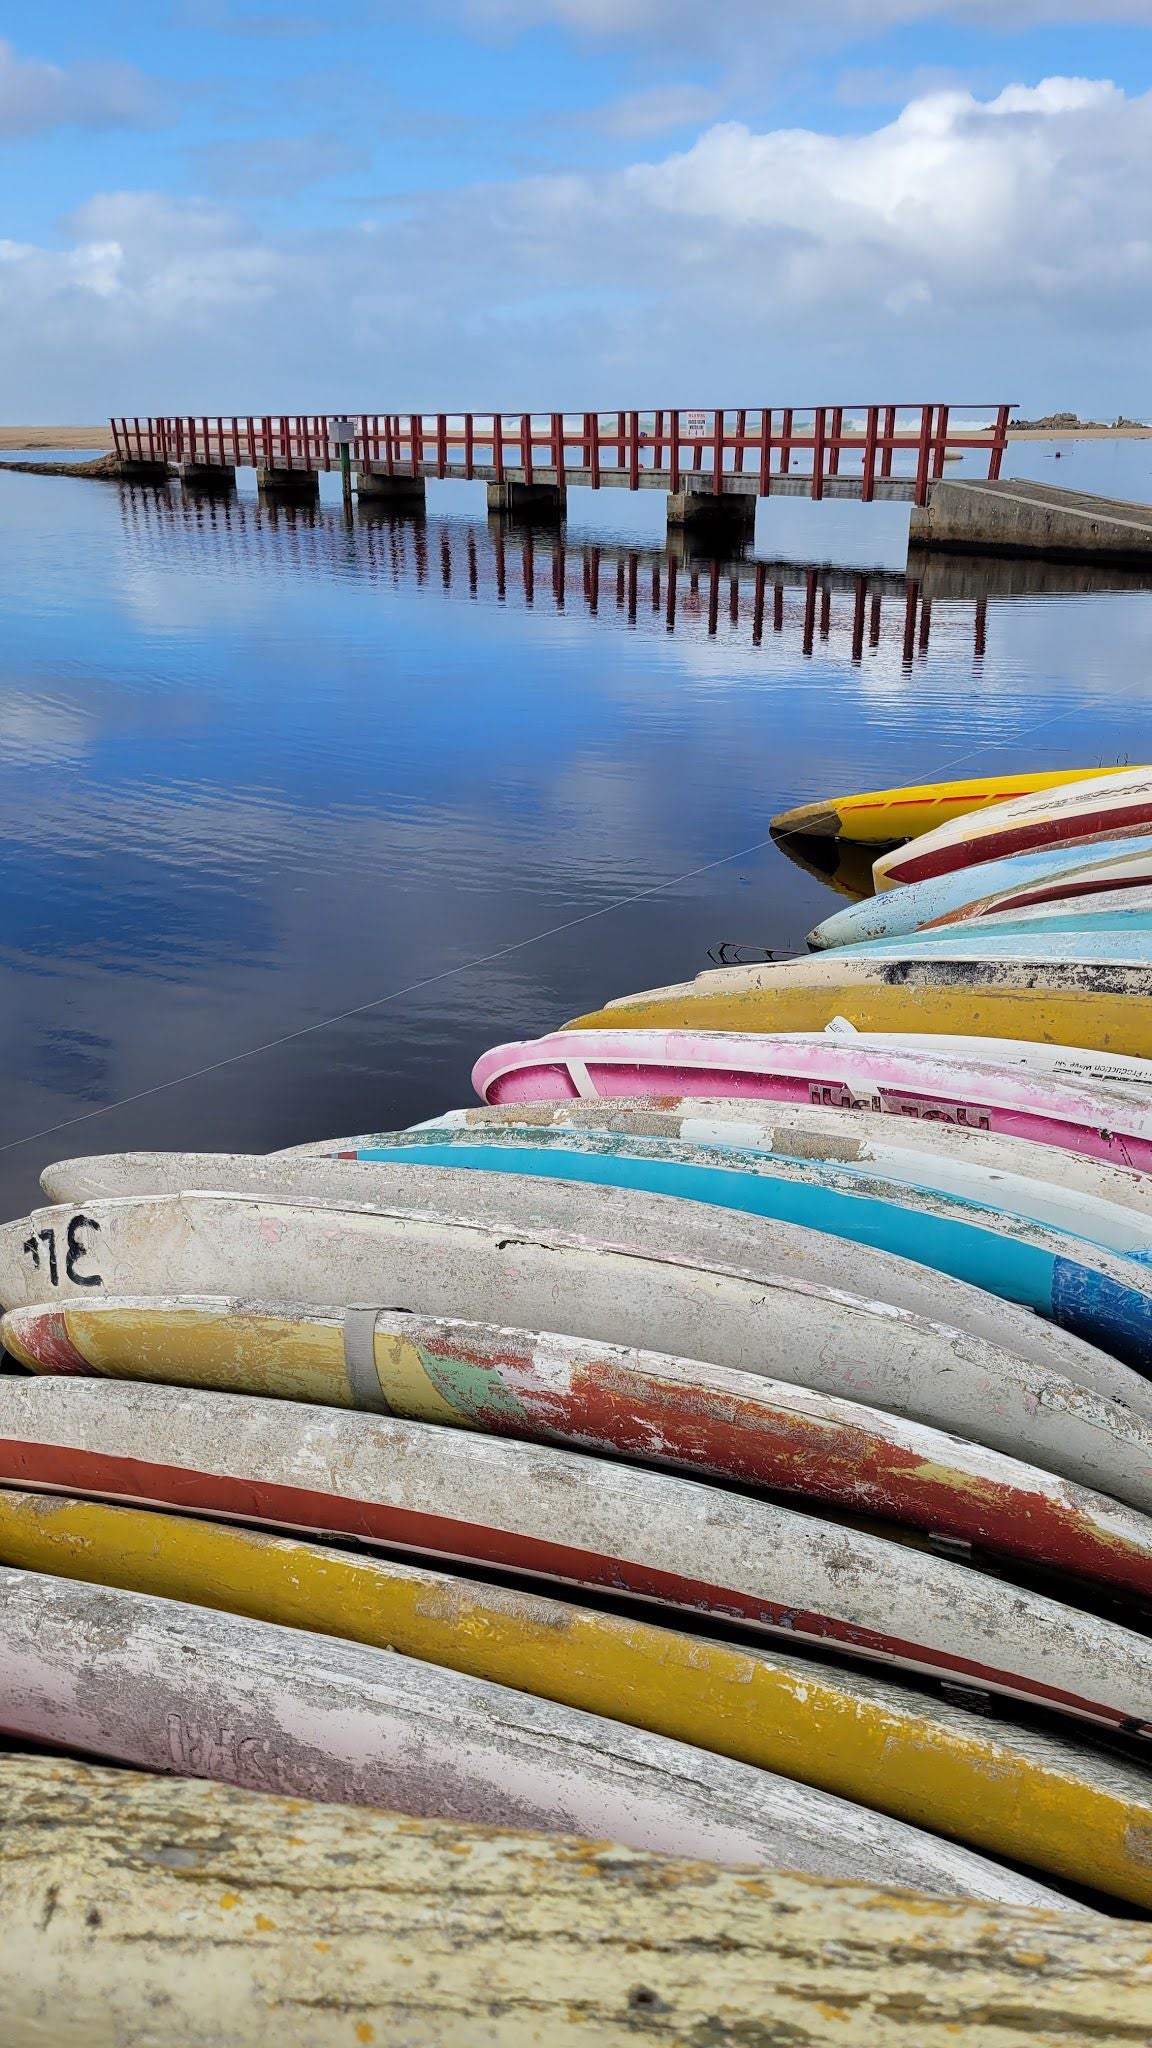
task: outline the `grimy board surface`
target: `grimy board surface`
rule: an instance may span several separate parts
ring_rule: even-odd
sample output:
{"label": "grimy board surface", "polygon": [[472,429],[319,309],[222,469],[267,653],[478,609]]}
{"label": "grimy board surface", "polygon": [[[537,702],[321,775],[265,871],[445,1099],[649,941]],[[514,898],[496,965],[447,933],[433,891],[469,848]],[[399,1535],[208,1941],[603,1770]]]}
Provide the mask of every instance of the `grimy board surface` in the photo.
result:
{"label": "grimy board surface", "polygon": [[998,896],[1026,896],[1031,890],[1061,892],[1067,879],[1073,888],[1080,879],[1088,885],[1095,870],[1118,874],[1148,862],[1152,852],[1152,837],[1095,841],[1071,847],[1050,848],[989,862],[873,895],[831,915],[808,934],[807,944],[814,950],[912,932],[940,917],[965,914],[972,908]]}
{"label": "grimy board surface", "polygon": [[668,1610],[703,1615],[999,1693],[1113,1730],[1152,1738],[1152,1639],[945,1558],[811,1515],[684,1478],[542,1446],[299,1404],[133,1383],[36,1379],[0,1385],[0,1480],[17,1487],[153,1504],[453,1559],[651,1602]]}
{"label": "grimy board surface", "polygon": [[[584,1184],[621,1186],[645,1194],[660,1193],[815,1230],[925,1265],[1033,1311],[1149,1375],[1152,1370],[1152,1277],[1141,1260],[1090,1241],[1088,1213],[1069,1219],[1080,1225],[1077,1236],[1012,1211],[990,1178],[962,1197],[889,1177],[868,1167],[690,1143],[629,1132],[539,1129],[527,1132],[401,1131],[355,1155],[360,1164],[460,1167],[478,1173],[511,1172]],[[1146,1237],[1134,1249],[1148,1249]]]}
{"label": "grimy board surface", "polygon": [[[795,1382],[937,1426],[1095,1488],[1146,1511],[1152,1509],[1152,1386],[1120,1363],[1016,1308],[897,1260],[923,1295],[936,1291],[938,1313],[958,1313],[1003,1336],[999,1344],[844,1291],[782,1276],[780,1254],[758,1267],[744,1230],[769,1227],[690,1204],[665,1205],[707,1219],[712,1230],[699,1240],[750,1260],[748,1269],[618,1247],[658,1227],[660,1197],[650,1197],[633,1229],[614,1189],[561,1189],[597,1199],[576,1212],[600,1216],[602,1238],[362,1208],[204,1195],[116,1200],[44,1211],[0,1230],[0,1298],[28,1305],[120,1295],[159,1297],[210,1294],[265,1301],[309,1300],[324,1308],[403,1302],[416,1312],[539,1329],[633,1345]],[[798,1231],[803,1251],[818,1246],[817,1272],[840,1264],[851,1278],[853,1247]],[[677,1212],[670,1224],[677,1239],[690,1228]],[[881,1259],[870,1253],[866,1261],[874,1281]]]}
{"label": "grimy board surface", "polygon": [[845,957],[843,948],[760,967],[718,970],[694,981],[620,996],[568,1022],[571,1030],[638,1028],[784,1033],[821,1032],[841,1018],[863,1034],[910,1032],[1039,1040],[1147,1060],[1152,1056],[1152,967],[1145,965],[1016,962],[969,958]]}
{"label": "grimy board surface", "polygon": [[0,1489],[0,1560],[9,1565],[215,1608],[381,1647],[648,1730],[791,1779],[1114,1898],[1152,1907],[1152,1867],[1145,1849],[1152,1824],[1152,1774],[1136,1761],[1107,1753],[1077,1729],[1075,1741],[1009,1725],[990,1712],[960,1707],[919,1688],[774,1647],[755,1648],[692,1636],[644,1621],[391,1559],[371,1559],[227,1524]]}
{"label": "grimy board surface", "polygon": [[1132,1168],[1152,1167],[1152,1065],[1126,1061],[1127,1078],[1095,1073],[1096,1057],[1077,1048],[1069,1051],[1070,1071],[1052,1061],[1052,1047],[1013,1047],[989,1038],[987,1060],[972,1049],[978,1042],[859,1032],[635,1028],[630,1013],[616,1019],[610,1005],[594,1032],[573,1028],[492,1048],[475,1063],[472,1080],[482,1103],[504,1105],[632,1096],[745,1098],[760,1104],[787,1102],[893,1116],[904,1124],[943,1123],[1052,1145]]}
{"label": "grimy board surface", "polygon": [[6,1731],[139,1765],[311,1798],[389,1809],[412,1815],[577,1834],[724,1863],[771,1863],[833,1875],[879,1875],[948,1893],[1050,1903],[1052,1893],[947,1843],[814,1789],[617,1722],[380,1649],[158,1597],[0,1567],[0,1706]]}
{"label": "grimy board surface", "polygon": [[161,2038],[175,2048],[496,2048],[681,2048],[687,2042],[730,2048],[778,2037],[781,2021],[815,2048],[908,2048],[983,2048],[1134,2048],[1152,2015],[1152,1968],[1145,1925],[960,1902],[744,1868],[731,1870],[563,1837],[544,1838],[419,1821],[54,1759],[7,1756],[0,1764],[0,2000],[7,2048],[140,2048]]}
{"label": "grimy board surface", "polygon": [[[867,1164],[933,1185],[932,1175],[948,1174],[947,1186],[959,1192],[973,1172],[1027,1181],[1039,1189],[1057,1189],[1063,1201],[1084,1201],[1093,1215],[1097,1202],[1129,1218],[1141,1230],[1152,1215],[1152,1175],[1035,1141],[923,1119],[896,1128],[885,1116],[861,1110],[848,1113],[819,1103],[751,1103],[734,1099],[637,1097],[543,1104],[482,1105],[449,1111],[417,1128],[474,1129],[529,1128],[620,1129],[708,1144],[751,1146],[798,1156]],[[95,1195],[145,1191],[140,1187],[104,1184],[147,1171],[144,1162],[161,1155],[118,1154],[66,1162],[45,1170],[52,1184],[42,1186],[53,1201],[81,1201]],[[334,1150],[354,1150],[374,1142],[378,1134],[367,1133],[326,1141],[309,1149],[312,1156],[324,1157]]]}
{"label": "grimy board surface", "polygon": [[[664,1196],[593,1185],[437,1168],[362,1171],[358,1162],[345,1162],[347,1197],[309,1197],[307,1168],[288,1196],[278,1193],[279,1162],[268,1161],[270,1191],[234,1196],[206,1191],[60,1205],[0,1227],[0,1302],[4,1307],[94,1294],[215,1292],[336,1303],[372,1299],[374,1288],[417,1285],[424,1267],[431,1301],[388,1293],[408,1306],[547,1328],[547,1313],[536,1314],[527,1269],[512,1283],[517,1245],[536,1241],[554,1274],[546,1301],[578,1263],[639,1280],[644,1269],[665,1274],[685,1327],[700,1323],[699,1307],[666,1269],[717,1269],[818,1288],[939,1321],[1152,1414],[1138,1376],[1068,1332],[1043,1327],[1033,1314],[903,1258],[829,1239],[822,1233]],[[698,1357],[710,1354],[662,1335],[570,1326],[571,1330]],[[479,1293],[507,1303],[509,1312],[463,1305]]]}
{"label": "grimy board surface", "polygon": [[1048,1589],[1075,1602],[1075,1590],[1061,1581],[1089,1579],[1145,1600],[1152,1599],[1152,1518],[1000,1454],[871,1408],[754,1375],[578,1339],[395,1311],[309,1309],[299,1305],[181,1299],[112,1299],[14,1311],[0,1322],[0,1338],[10,1353],[37,1371],[110,1377],[333,1405],[615,1456],[762,1489],[914,1529],[1057,1575]]}
{"label": "grimy board surface", "polygon": [[[853,1119],[836,1110],[782,1104],[780,1116],[746,1115],[742,1124],[706,1115],[655,1113],[645,1121],[606,1102],[598,1118],[519,1117],[509,1112],[488,1125],[468,1121],[464,1111],[416,1127],[418,1132],[473,1132],[474,1142],[489,1142],[478,1133],[488,1131],[528,1143],[543,1129],[589,1130],[602,1138],[611,1131],[703,1148],[732,1150],[731,1165],[742,1165],[741,1153],[795,1159],[868,1171],[875,1177],[1001,1208],[1128,1255],[1152,1251],[1152,1209],[1152,1176],[1128,1175],[1051,1147],[1038,1148],[978,1131],[961,1135],[986,1142],[988,1155],[918,1143],[915,1133],[886,1132],[883,1138],[913,1137],[914,1143],[865,1142]],[[413,1134],[380,1132],[332,1140],[303,1167],[300,1156],[276,1160],[262,1155],[147,1152],[116,1154],[56,1162],[41,1173],[43,1191],[54,1202],[81,1203],[97,1197],[217,1190],[344,1195],[349,1187],[332,1168],[333,1161],[355,1162],[398,1139],[406,1143]],[[1136,1202],[1118,1197],[1129,1181]]]}

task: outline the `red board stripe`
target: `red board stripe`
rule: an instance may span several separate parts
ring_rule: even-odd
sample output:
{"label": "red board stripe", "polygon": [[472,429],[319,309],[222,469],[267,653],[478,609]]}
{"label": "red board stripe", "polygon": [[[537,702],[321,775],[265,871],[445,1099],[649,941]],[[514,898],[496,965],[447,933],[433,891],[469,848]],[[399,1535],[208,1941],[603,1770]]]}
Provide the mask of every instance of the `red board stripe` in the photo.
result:
{"label": "red board stripe", "polygon": [[55,1445],[0,1439],[0,1479],[34,1490],[39,1488],[228,1518],[316,1535],[336,1535],[438,1558],[472,1562],[568,1584],[604,1588],[674,1608],[717,1615],[794,1640],[840,1645],[851,1653],[1007,1693],[1115,1727],[1132,1727],[1130,1720],[1113,1707],[1040,1680],[847,1622],[839,1617],[789,1607],[760,1596],[504,1528],[233,1474],[221,1474]]}

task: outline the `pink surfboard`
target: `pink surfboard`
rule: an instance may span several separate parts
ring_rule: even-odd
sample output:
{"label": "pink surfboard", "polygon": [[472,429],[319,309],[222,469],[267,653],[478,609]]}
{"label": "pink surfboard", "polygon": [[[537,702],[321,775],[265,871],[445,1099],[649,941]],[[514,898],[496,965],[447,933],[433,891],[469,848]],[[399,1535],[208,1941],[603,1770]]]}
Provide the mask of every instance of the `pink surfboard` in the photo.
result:
{"label": "pink surfboard", "polygon": [[949,1124],[1032,1140],[1143,1170],[1152,1170],[1152,1091],[1127,1085],[1083,1084],[1031,1073],[1023,1066],[973,1061],[853,1036],[596,1029],[559,1032],[493,1048],[478,1059],[471,1078],[482,1102],[517,1103],[622,1097],[675,1098],[687,1096],[802,1102]]}

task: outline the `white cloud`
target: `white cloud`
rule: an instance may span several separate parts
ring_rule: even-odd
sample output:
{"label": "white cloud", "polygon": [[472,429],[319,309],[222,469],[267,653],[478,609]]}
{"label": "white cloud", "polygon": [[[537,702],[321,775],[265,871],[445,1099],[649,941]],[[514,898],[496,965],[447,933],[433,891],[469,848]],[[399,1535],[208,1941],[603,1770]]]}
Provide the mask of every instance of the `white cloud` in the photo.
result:
{"label": "white cloud", "polygon": [[9,42],[0,39],[0,139],[17,139],[67,126],[91,129],[152,126],[163,117],[162,99],[156,85],[134,66],[117,62],[87,61],[64,67],[40,59],[20,57]]}
{"label": "white cloud", "polygon": [[1152,95],[1130,98],[1106,80],[1051,79],[982,101],[960,90],[922,94],[891,121],[858,135],[715,124],[686,149],[598,176],[569,174],[426,195],[339,232],[271,239],[225,208],[137,193],[97,197],[72,218],[61,250],[0,245],[0,364],[11,417],[98,417],[106,411],[331,409],[332,405],[569,405],[845,400],[937,393],[960,400],[1015,398],[1030,408],[1145,409],[1145,340],[1152,303],[1152,238],[1145,199],[1152,176]]}

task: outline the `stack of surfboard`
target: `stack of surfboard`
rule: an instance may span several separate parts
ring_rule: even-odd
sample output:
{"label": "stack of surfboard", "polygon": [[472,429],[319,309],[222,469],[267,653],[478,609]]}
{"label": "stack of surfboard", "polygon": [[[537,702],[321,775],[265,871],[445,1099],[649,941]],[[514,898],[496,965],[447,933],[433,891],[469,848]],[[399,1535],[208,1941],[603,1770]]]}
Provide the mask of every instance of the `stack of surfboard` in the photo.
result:
{"label": "stack of surfboard", "polygon": [[[487,1052],[474,1073],[481,1104],[414,1130],[336,1137],[273,1156],[131,1153],[59,1161],[42,1175],[48,1205],[0,1230],[0,1336],[32,1376],[0,1378],[0,1725],[14,1734],[141,1767],[451,1821],[608,1838],[629,1847],[1060,1909],[1152,1910],[1152,1060],[1143,956],[1089,951],[1116,923],[1019,937],[1025,919],[1067,902],[1128,918],[1152,841],[1152,770],[1048,785],[953,819],[877,861],[885,892],[820,927],[817,960],[718,973],[613,1005],[545,1038]],[[892,791],[865,815],[904,818]]]}

